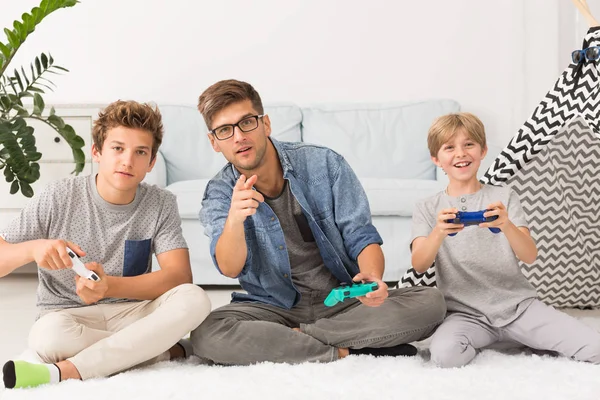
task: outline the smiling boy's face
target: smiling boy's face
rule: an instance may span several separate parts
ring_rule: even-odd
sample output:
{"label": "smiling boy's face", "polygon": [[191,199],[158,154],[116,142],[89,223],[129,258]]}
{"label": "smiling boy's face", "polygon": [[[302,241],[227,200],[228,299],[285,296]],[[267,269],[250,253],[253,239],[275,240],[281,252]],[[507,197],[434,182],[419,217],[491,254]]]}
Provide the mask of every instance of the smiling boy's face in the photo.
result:
{"label": "smiling boy's face", "polygon": [[126,204],[132,200],[139,184],[152,169],[157,158],[151,160],[153,141],[153,137],[151,133],[144,130],[118,126],[108,130],[101,152],[93,145],[92,150],[93,160],[98,163],[98,171],[97,186],[100,194],[111,192],[110,202],[117,204]]}
{"label": "smiling boy's face", "polygon": [[451,182],[456,181],[466,182],[477,178],[477,173],[480,165],[487,152],[487,147],[482,149],[481,145],[471,138],[464,129],[460,129],[448,142],[444,143],[438,152],[436,157],[432,157],[433,162],[444,170],[447,174]]}

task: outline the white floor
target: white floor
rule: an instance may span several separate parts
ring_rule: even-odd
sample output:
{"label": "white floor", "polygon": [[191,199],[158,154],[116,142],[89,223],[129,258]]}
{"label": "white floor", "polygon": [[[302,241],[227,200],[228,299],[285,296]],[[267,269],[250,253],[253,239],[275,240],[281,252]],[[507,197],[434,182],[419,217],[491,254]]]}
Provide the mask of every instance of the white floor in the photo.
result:
{"label": "white floor", "polygon": [[[28,332],[34,321],[37,313],[36,305],[37,274],[13,274],[0,279],[0,366],[9,359],[22,353],[27,347]],[[217,308],[230,302],[231,290],[212,290],[206,290],[212,302],[213,309]]]}
{"label": "white floor", "polygon": [[[429,361],[428,351],[424,350],[415,358],[375,358],[367,356],[349,357],[336,363],[287,365],[263,363],[247,367],[222,367],[199,365],[193,361],[161,363],[148,368],[125,372],[112,378],[65,382],[60,385],[48,385],[36,389],[5,391],[0,386],[0,398],[8,400],[71,399],[104,400],[108,398],[116,400],[177,399],[208,398],[261,400],[275,398],[298,399],[362,399],[374,397],[381,399],[413,398],[423,400],[433,399],[526,400],[534,398],[548,400],[596,400],[600,398],[600,366],[574,362],[562,357],[557,358],[527,354],[504,354],[489,350],[484,351],[469,365],[463,368],[446,370],[433,367]],[[36,277],[31,275],[14,275],[0,279],[0,364],[10,357],[22,353],[26,347],[28,331],[36,316],[35,301]],[[600,329],[600,310],[569,310],[569,312],[595,328]],[[209,294],[215,308],[228,303],[231,290],[209,290]]]}

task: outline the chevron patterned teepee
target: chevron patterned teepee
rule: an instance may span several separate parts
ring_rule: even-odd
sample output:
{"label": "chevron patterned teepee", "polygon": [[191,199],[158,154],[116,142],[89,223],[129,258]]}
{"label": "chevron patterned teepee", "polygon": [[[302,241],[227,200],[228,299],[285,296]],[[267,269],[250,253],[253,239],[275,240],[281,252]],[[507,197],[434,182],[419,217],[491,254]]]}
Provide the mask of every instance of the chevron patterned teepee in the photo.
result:
{"label": "chevron patterned teepee", "polygon": [[[532,264],[521,264],[523,273],[537,289],[540,299],[556,307],[600,307],[600,65],[600,61],[587,61],[582,63],[569,65],[529,118],[481,179],[482,183],[496,185],[510,185],[519,195],[530,226],[531,234],[538,247],[538,259]],[[401,280],[401,286],[435,286],[435,265],[422,274],[409,269]],[[589,30],[584,40],[582,49],[600,45],[600,25]]]}

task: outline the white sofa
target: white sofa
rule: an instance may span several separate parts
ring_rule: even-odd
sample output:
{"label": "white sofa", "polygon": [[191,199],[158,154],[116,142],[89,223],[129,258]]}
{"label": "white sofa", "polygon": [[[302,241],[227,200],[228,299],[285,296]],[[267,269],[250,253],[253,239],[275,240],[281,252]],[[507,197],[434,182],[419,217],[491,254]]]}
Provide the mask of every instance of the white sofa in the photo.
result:
{"label": "white sofa", "polygon": [[[301,107],[291,103],[265,104],[265,110],[271,120],[274,138],[284,141],[303,141],[326,146],[342,154],[353,168],[363,185],[369,199],[374,223],[384,240],[383,250],[386,260],[385,281],[398,281],[410,265],[409,241],[412,210],[415,200],[431,195],[444,188],[447,183],[446,177],[431,162],[426,141],[427,131],[432,121],[440,115],[459,111],[459,104],[451,100],[431,100],[413,103],[341,104]],[[195,284],[205,285],[233,285],[238,281],[220,275],[210,259],[209,242],[198,219],[203,193],[207,182],[226,162],[222,155],[214,152],[206,135],[207,130],[201,115],[194,106],[161,105],[165,134],[154,171],[146,177],[146,181],[168,189],[177,195],[184,235],[189,245]]]}

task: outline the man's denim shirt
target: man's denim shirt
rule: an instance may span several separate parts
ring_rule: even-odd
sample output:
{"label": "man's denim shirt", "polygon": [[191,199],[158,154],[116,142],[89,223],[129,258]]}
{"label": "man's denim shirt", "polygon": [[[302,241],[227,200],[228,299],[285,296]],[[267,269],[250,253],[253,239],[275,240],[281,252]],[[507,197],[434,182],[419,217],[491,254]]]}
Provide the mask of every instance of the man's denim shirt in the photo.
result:
{"label": "man's denim shirt", "polygon": [[[291,191],[301,206],[314,236],[325,265],[339,281],[349,283],[359,270],[356,260],[360,252],[371,243],[382,244],[382,239],[372,224],[370,210],[366,195],[359,181],[347,162],[341,155],[325,147],[303,143],[280,142],[270,138],[278,154],[282,166],[284,179],[288,180]],[[241,286],[248,294],[236,293],[232,294],[233,302],[254,301],[265,303],[288,309],[292,308],[300,299],[299,293],[292,283],[291,269],[283,231],[278,219],[266,202],[259,204],[256,214],[246,218],[244,225],[248,255],[244,266],[238,277]],[[215,255],[216,244],[223,230],[229,212],[233,188],[240,174],[229,162],[207,185],[203,198],[200,219],[210,240],[210,251],[215,265],[220,271]]]}

